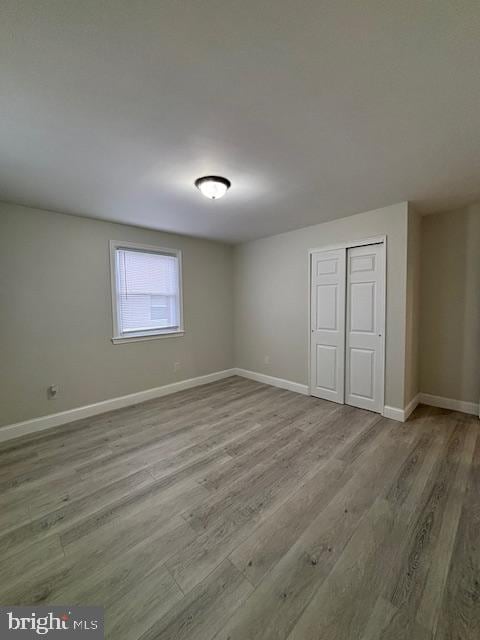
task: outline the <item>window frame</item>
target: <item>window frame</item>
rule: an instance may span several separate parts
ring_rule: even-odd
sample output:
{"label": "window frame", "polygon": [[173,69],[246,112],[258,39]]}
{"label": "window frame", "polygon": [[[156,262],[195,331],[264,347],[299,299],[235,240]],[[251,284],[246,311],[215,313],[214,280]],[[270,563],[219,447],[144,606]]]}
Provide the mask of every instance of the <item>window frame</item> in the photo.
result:
{"label": "window frame", "polygon": [[[163,338],[183,336],[185,332],[184,330],[183,309],[183,284],[182,261],[182,251],[178,249],[167,248],[158,246],[132,242],[126,242],[110,240],[110,267],[113,334],[111,340],[113,344],[118,344]],[[176,257],[178,261],[179,291],[179,324],[178,328],[156,329],[136,332],[132,332],[121,334],[119,329],[120,325],[119,318],[119,312],[120,308],[117,298],[117,284],[116,251],[122,249],[131,250],[146,253],[151,253]]]}

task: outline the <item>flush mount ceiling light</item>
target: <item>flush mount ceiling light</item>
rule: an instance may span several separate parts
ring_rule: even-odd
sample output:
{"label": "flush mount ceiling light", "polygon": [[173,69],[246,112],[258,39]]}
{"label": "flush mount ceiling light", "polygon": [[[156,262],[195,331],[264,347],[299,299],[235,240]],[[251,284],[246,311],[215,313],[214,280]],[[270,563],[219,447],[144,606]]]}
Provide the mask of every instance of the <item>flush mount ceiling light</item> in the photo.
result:
{"label": "flush mount ceiling light", "polygon": [[210,199],[218,199],[224,196],[227,191],[231,186],[231,182],[226,178],[219,176],[206,176],[199,178],[195,181],[195,185],[204,196]]}

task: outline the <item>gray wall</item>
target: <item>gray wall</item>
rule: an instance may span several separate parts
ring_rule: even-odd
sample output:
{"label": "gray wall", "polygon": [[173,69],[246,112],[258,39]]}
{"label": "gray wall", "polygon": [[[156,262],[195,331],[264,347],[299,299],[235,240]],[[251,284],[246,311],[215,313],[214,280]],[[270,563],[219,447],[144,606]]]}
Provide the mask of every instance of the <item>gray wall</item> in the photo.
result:
{"label": "gray wall", "polygon": [[[232,247],[224,244],[17,206],[0,204],[0,424],[4,425],[88,404],[228,368],[233,367],[232,306]],[[134,343],[113,345],[109,260],[109,239],[146,243],[183,249],[183,269],[185,336]],[[60,385],[59,397],[47,400],[46,388],[54,382]],[[181,362],[181,370],[176,374],[173,370],[173,362]]]}
{"label": "gray wall", "polygon": [[421,216],[415,212],[411,204],[408,204],[408,211],[407,267],[406,331],[406,346],[405,381],[405,407],[420,393],[420,364],[419,360],[420,354],[420,316],[421,294],[421,231],[422,227]]}
{"label": "gray wall", "polygon": [[[387,235],[387,292],[386,381],[386,404],[400,409],[404,407],[405,388],[406,279],[408,206],[406,202],[389,207],[235,246],[234,259],[235,312],[234,318],[235,363],[238,367],[304,384],[308,382],[308,250],[345,241],[359,240],[379,235]],[[265,356],[270,357],[270,364],[265,364]]]}
{"label": "gray wall", "polygon": [[478,403],[480,395],[480,204],[460,210],[422,217],[422,278],[421,333],[420,384],[422,392],[463,401]]}

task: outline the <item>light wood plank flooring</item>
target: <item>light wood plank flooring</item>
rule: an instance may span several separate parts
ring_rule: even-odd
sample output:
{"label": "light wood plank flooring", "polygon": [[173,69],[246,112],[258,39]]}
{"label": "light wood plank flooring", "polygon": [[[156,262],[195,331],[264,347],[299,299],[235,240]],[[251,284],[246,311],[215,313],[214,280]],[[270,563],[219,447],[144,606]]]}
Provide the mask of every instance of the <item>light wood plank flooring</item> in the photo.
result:
{"label": "light wood plank flooring", "polygon": [[461,414],[422,406],[405,425],[368,413],[235,377],[5,444],[0,449],[0,604],[103,604],[109,639],[274,640],[480,639],[480,444],[478,419]]}

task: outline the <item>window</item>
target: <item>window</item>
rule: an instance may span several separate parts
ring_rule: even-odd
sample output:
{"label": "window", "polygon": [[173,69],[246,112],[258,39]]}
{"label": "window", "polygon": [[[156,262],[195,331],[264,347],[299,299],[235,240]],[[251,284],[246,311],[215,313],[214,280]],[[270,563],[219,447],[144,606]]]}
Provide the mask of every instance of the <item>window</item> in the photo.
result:
{"label": "window", "polygon": [[171,305],[176,302],[173,297],[169,296],[152,295],[150,301],[150,316],[152,321],[159,321],[167,323],[170,316],[171,310]]}
{"label": "window", "polygon": [[150,337],[183,334],[181,283],[181,252],[176,250],[124,243],[111,242],[112,295],[113,305],[114,331],[113,342],[118,342]]}

